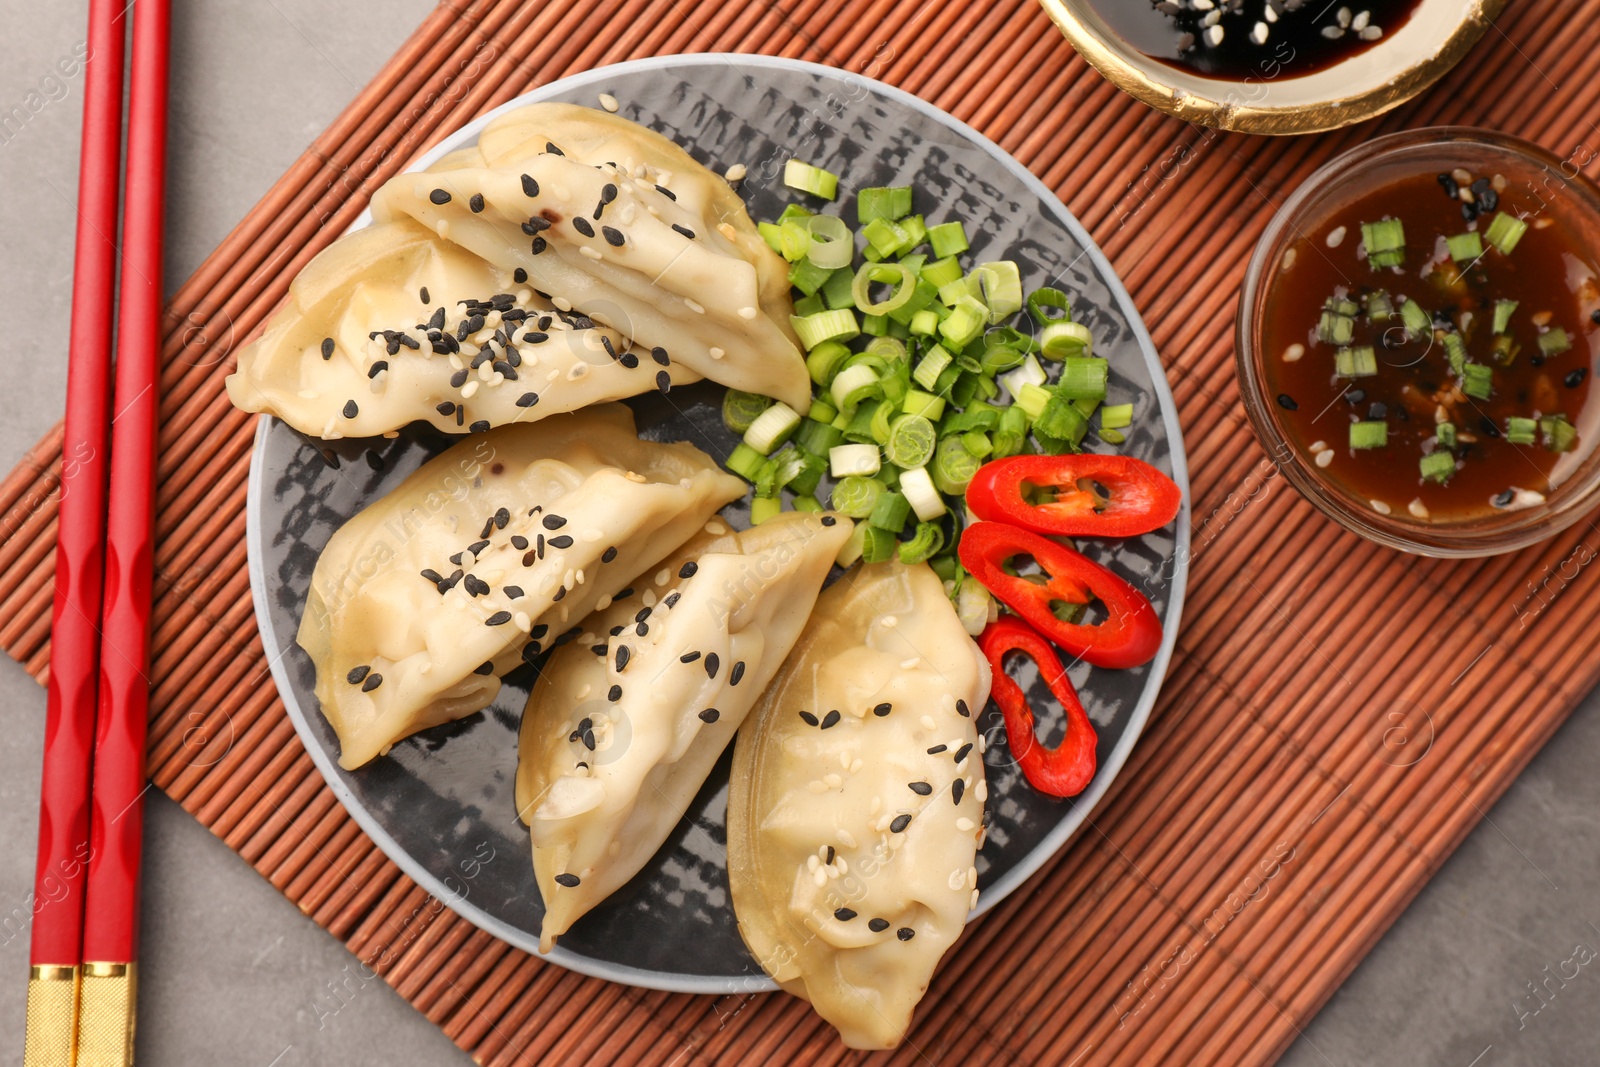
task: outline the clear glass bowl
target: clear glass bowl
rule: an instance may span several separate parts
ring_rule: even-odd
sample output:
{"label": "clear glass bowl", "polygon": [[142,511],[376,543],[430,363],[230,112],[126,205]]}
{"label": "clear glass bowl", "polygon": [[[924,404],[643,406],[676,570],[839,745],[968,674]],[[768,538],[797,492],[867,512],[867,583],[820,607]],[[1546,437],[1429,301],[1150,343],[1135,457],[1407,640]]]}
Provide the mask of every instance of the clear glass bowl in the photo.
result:
{"label": "clear glass bowl", "polygon": [[1420,172],[1447,172],[1459,166],[1478,174],[1502,173],[1514,187],[1536,192],[1543,204],[1539,213],[1576,235],[1575,244],[1600,252],[1600,191],[1579,169],[1595,157],[1592,150],[1580,147],[1575,156],[1564,160],[1537,146],[1497,132],[1461,127],[1438,127],[1407,131],[1375,139],[1331,161],[1306,180],[1276,213],[1258,243],[1244,280],[1236,327],[1236,358],[1244,407],[1259,440],[1290,482],[1321,511],[1346,528],[1370,540],[1412,553],[1440,557],[1476,557],[1508,552],[1545,540],[1581,519],[1600,504],[1600,438],[1591,409],[1587,425],[1580,426],[1580,448],[1564,459],[1559,481],[1543,504],[1459,522],[1426,522],[1398,513],[1382,515],[1326,477],[1284,430],[1266,384],[1262,339],[1264,311],[1281,272],[1281,258],[1300,233],[1308,232],[1377,185]]}

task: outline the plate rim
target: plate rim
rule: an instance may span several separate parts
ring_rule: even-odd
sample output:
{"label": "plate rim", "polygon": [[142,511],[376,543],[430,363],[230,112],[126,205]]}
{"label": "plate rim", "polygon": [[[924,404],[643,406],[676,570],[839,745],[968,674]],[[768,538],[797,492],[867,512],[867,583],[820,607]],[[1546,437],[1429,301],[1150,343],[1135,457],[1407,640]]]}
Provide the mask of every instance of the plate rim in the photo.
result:
{"label": "plate rim", "polygon": [[[1017,864],[986,888],[967,923],[984,915],[1052,860],[1089,819],[1126,762],[1161,692],[1181,621],[1190,555],[1192,509],[1186,451],[1166,370],[1138,310],[1117,271],[1085,227],[1049,187],[999,145],[951,114],[895,86],[843,69],[796,59],[739,53],[711,52],[641,58],[598,67],[539,85],[459,127],[413,161],[402,173],[420,171],[475,136],[499,115],[570,90],[601,84],[615,75],[718,64],[800,72],[869,86],[871,90],[924,115],[977,145],[1008,169],[1079,242],[1126,319],[1149,370],[1167,438],[1172,475],[1183,493],[1174,536],[1170,592],[1161,645],[1151,663],[1150,674],[1121,736],[1085,791],[1074,798],[1060,822]],[[273,415],[258,415],[247,487],[247,561],[253,609],[278,695],[312,761],[342,806],[387,857],[419,886],[472,925],[519,949],[583,975],[660,991],[722,995],[777,990],[768,976],[695,976],[606,962],[556,946],[548,953],[538,954],[537,938],[500,920],[452,891],[399,845],[345,783],[294,694],[284,657],[272,654],[281,644],[270,616],[263,565],[261,503],[265,498],[262,471]],[[372,222],[368,207],[343,232],[348,233]]]}

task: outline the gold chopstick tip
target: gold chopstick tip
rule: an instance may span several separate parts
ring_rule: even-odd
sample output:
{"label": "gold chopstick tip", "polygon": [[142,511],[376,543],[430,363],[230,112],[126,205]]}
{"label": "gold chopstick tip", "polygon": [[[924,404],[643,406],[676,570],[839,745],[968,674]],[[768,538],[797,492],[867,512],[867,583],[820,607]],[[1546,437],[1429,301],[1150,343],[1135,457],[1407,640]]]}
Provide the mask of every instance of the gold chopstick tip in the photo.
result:
{"label": "gold chopstick tip", "polygon": [[74,1061],[77,1016],[78,968],[72,965],[37,965],[31,966],[26,1009],[24,1067],[73,1067]]}
{"label": "gold chopstick tip", "polygon": [[78,1012],[76,1067],[132,1067],[134,1046],[136,991],[136,968],[134,963],[85,962],[83,966]]}

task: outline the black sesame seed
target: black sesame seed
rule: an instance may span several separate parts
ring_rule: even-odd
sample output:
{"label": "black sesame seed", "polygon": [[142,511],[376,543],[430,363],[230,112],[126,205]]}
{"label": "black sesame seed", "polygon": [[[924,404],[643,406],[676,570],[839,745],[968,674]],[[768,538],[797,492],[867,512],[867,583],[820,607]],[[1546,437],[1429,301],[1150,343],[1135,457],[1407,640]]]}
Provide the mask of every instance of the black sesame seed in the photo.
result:
{"label": "black sesame seed", "polygon": [[617,550],[614,546],[608,548],[601,554],[601,563],[611,563],[617,556]]}
{"label": "black sesame seed", "polygon": [[543,638],[548,631],[548,625],[542,623],[533,627],[530,633],[530,637],[537,639]]}
{"label": "black sesame seed", "polygon": [[630,586],[616,593],[612,600],[616,601],[626,600],[634,594],[635,590]]}
{"label": "black sesame seed", "polygon": [[643,636],[647,634],[649,630],[648,624],[640,622],[636,626],[636,632],[639,636]]}
{"label": "black sesame seed", "polygon": [[541,521],[545,529],[554,531],[559,529],[566,525],[568,520],[562,516],[551,513],[545,515]]}
{"label": "black sesame seed", "polygon": [[602,226],[602,234],[607,243],[615,247],[620,247],[624,245],[625,241],[624,235],[618,230],[610,226]]}
{"label": "black sesame seed", "polygon": [[574,542],[573,537],[566,535],[560,535],[549,539],[547,543],[551,547],[557,549],[565,549],[571,547]]}
{"label": "black sesame seed", "polygon": [[874,716],[882,717],[886,716],[892,711],[892,704],[889,702],[883,702],[876,705],[873,709]]}
{"label": "black sesame seed", "polygon": [[744,661],[738,661],[734,665],[730,672],[729,681],[729,686],[735,686],[741,681],[744,675],[746,666]]}
{"label": "black sesame seed", "polygon": [[665,394],[669,393],[672,384],[670,374],[664,370],[658,372],[655,378],[656,386],[660,393]]}
{"label": "black sesame seed", "polygon": [[820,726],[821,729],[828,729],[838,724],[841,720],[841,713],[836,709],[830,711],[821,719]]}
{"label": "black sesame seed", "polygon": [[1287,393],[1278,395],[1277,399],[1278,405],[1286,410],[1293,411],[1298,410],[1298,403]]}
{"label": "black sesame seed", "polygon": [[807,711],[802,710],[798,713],[800,718],[808,725],[814,727],[818,726],[819,722],[815,715]]}
{"label": "black sesame seed", "polygon": [[381,674],[375,673],[370,673],[361,685],[362,692],[370,692],[376,689],[382,684],[383,678]]}
{"label": "black sesame seed", "polygon": [[908,787],[916,794],[920,796],[927,796],[931,795],[933,788],[929,782],[922,781],[908,783]]}
{"label": "black sesame seed", "polygon": [[707,708],[699,713],[699,718],[708,724],[716,722],[720,716],[719,710],[715,708]]}
{"label": "black sesame seed", "polygon": [[569,888],[573,888],[580,885],[581,881],[578,876],[568,873],[563,873],[555,876],[554,881],[559,885]]}
{"label": "black sesame seed", "polygon": [[542,236],[536,236],[531,243],[531,253],[536,256],[543,253],[547,249],[548,245],[546,239]]}
{"label": "black sesame seed", "polygon": [[898,816],[891,822],[890,827],[891,832],[896,833],[901,833],[908,827],[912,817],[909,813],[905,813]]}
{"label": "black sesame seed", "polygon": [[530,198],[539,196],[539,186],[536,180],[527,174],[521,174],[521,183],[524,194]]}
{"label": "black sesame seed", "polygon": [[1591,312],[1590,317],[1592,322],[1600,326],[1600,309],[1597,309]]}
{"label": "black sesame seed", "polygon": [[493,673],[494,665],[492,661],[486,661],[474,669],[473,673],[482,676],[487,676]]}
{"label": "black sesame seed", "polygon": [[620,674],[625,668],[631,655],[629,647],[624,645],[618,647],[615,657],[615,670]]}
{"label": "black sesame seed", "polygon": [[432,203],[436,205],[443,205],[449,203],[452,198],[449,192],[441,188],[436,188],[429,194],[429,198]]}
{"label": "black sesame seed", "polygon": [[835,862],[836,852],[833,846],[829,845],[826,852],[826,864],[831,865]]}
{"label": "black sesame seed", "polygon": [[368,370],[367,375],[369,379],[375,379],[377,375],[389,369],[389,364],[387,360],[376,360]]}
{"label": "black sesame seed", "polygon": [[540,331],[527,331],[522,336],[522,340],[527,343],[538,344],[548,341],[549,337],[548,333]]}
{"label": "black sesame seed", "polygon": [[572,224],[574,229],[584,236],[592,238],[594,235],[594,230],[592,224],[586,219],[580,216],[577,216],[572,219]]}
{"label": "black sesame seed", "polygon": [[927,754],[934,755],[942,753],[948,750],[948,746],[945,744],[939,744],[926,750]]}
{"label": "black sesame seed", "polygon": [[842,922],[853,920],[857,915],[856,911],[844,907],[834,910],[834,915],[835,919]]}
{"label": "black sesame seed", "polygon": [[970,742],[964,745],[955,752],[953,759],[956,764],[962,763],[968,756],[973,746]]}
{"label": "black sesame seed", "polygon": [[637,355],[631,351],[622,353],[618,358],[618,362],[626,369],[633,369],[639,366],[639,360]]}
{"label": "black sesame seed", "polygon": [[970,709],[966,701],[958,698],[956,702],[956,709],[959,715],[963,717],[971,717]]}
{"label": "black sesame seed", "polygon": [[347,682],[350,684],[360,684],[367,676],[371,670],[370,665],[360,665],[350,670],[347,675]]}
{"label": "black sesame seed", "polygon": [[876,932],[881,932],[887,929],[891,925],[888,920],[879,917],[869,920],[868,926],[871,931]]}
{"label": "black sesame seed", "polygon": [[437,405],[436,409],[441,415],[448,416],[454,413],[456,406],[454,402],[446,401]]}
{"label": "black sesame seed", "polygon": [[677,199],[676,195],[662,185],[658,184],[655,187],[658,192],[671,200],[676,201]]}
{"label": "black sesame seed", "polygon": [[510,612],[502,610],[494,613],[486,619],[485,624],[492,627],[502,625],[510,621],[512,617]]}
{"label": "black sesame seed", "polygon": [[1564,384],[1570,388],[1576,388],[1583,382],[1588,373],[1588,368],[1578,368],[1568,373],[1564,379]]}
{"label": "black sesame seed", "polygon": [[561,149],[551,142],[547,142],[546,147],[546,153],[561,156],[565,156]]}
{"label": "black sesame seed", "polygon": [[590,650],[594,655],[603,657],[607,650],[607,645],[603,644],[597,644],[590,646]]}
{"label": "black sesame seed", "polygon": [[347,401],[342,410],[343,416],[347,419],[353,419],[358,415],[359,411],[358,405],[353,398]]}
{"label": "black sesame seed", "polygon": [[651,356],[654,361],[662,366],[670,366],[670,356],[664,348],[657,346],[651,349]]}
{"label": "black sesame seed", "polygon": [[469,199],[469,207],[472,212],[477,213],[481,213],[485,207],[484,197],[480,194],[473,194]]}
{"label": "black sesame seed", "polygon": [[1492,505],[1498,508],[1508,507],[1516,497],[1512,490],[1508,489],[1494,496],[1491,501]]}
{"label": "black sesame seed", "polygon": [[701,652],[697,651],[693,651],[684,654],[679,658],[680,662],[686,664],[694,662],[701,657]]}
{"label": "black sesame seed", "polygon": [[683,564],[678,573],[678,578],[685,579],[692,577],[696,573],[698,568],[696,562],[691,561]]}
{"label": "black sesame seed", "polygon": [[434,584],[437,584],[446,580],[438,572],[430,568],[424,569],[419,573],[424,579]]}
{"label": "black sesame seed", "polygon": [[621,623],[610,628],[609,633],[612,636],[617,636],[621,634],[626,627]]}
{"label": "black sesame seed", "polygon": [[954,804],[958,805],[961,803],[966,787],[965,780],[958,778],[952,784],[952,796]]}
{"label": "black sesame seed", "polygon": [[523,647],[521,655],[523,662],[532,666],[542,650],[539,641],[533,641]]}
{"label": "black sesame seed", "polygon": [[896,935],[899,940],[903,942],[907,942],[913,939],[915,935],[915,931],[908,927],[902,927],[897,930]]}
{"label": "black sesame seed", "polygon": [[453,388],[460,388],[465,384],[469,375],[469,371],[465,369],[454,372],[449,380],[450,384]]}
{"label": "black sesame seed", "polygon": [[566,596],[568,591],[564,585],[559,587],[556,593],[552,598],[553,603],[562,600]]}
{"label": "black sesame seed", "polygon": [[831,527],[837,524],[837,519],[831,515],[824,515],[820,520],[822,525],[826,527]]}
{"label": "black sesame seed", "polygon": [[551,227],[551,222],[540,216],[536,215],[530,217],[520,225],[523,233],[528,236],[535,236]]}
{"label": "black sesame seed", "polygon": [[530,543],[526,537],[515,534],[510,537],[510,541],[514,548],[520,551],[526,551],[529,547]]}
{"label": "black sesame seed", "polygon": [[335,349],[335,342],[333,338],[328,337],[323,339],[321,346],[321,351],[322,357],[325,361],[331,359]]}
{"label": "black sesame seed", "polygon": [[537,393],[529,392],[521,395],[516,402],[516,406],[523,408],[528,408],[537,404],[539,398]]}
{"label": "black sesame seed", "polygon": [[681,593],[677,592],[673,592],[664,599],[663,603],[666,608],[671,609],[681,598]]}
{"label": "black sesame seed", "polygon": [[704,667],[709,678],[714,679],[719,669],[720,663],[720,659],[716,653],[710,653],[705,656]]}
{"label": "black sesame seed", "polygon": [[678,224],[674,223],[671,227],[672,229],[688,239],[694,239],[696,235],[694,231]]}
{"label": "black sesame seed", "polygon": [[469,553],[475,556],[479,555],[482,551],[488,547],[490,543],[487,539],[476,541],[466,549]]}
{"label": "black sesame seed", "polygon": [[514,282],[519,284],[527,282],[528,277],[526,270],[519,267],[514,270],[513,276]]}
{"label": "black sesame seed", "polygon": [[487,420],[476,420],[469,426],[469,430],[474,433],[483,433],[488,431],[491,427],[491,423]]}

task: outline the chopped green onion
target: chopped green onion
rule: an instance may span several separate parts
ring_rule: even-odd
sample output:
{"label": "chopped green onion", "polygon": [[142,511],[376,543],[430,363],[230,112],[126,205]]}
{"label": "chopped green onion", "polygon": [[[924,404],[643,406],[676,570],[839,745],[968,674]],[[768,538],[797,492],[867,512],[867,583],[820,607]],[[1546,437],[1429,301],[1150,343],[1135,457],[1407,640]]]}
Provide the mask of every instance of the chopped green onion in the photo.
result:
{"label": "chopped green onion", "polygon": [[1512,316],[1519,306],[1518,300],[1499,299],[1495,303],[1492,333],[1499,335],[1505,333],[1510,323]]}
{"label": "chopped green onion", "polygon": [[1384,447],[1387,443],[1387,423],[1383,421],[1363,421],[1350,424],[1349,443],[1352,449],[1367,449]]}
{"label": "chopped green onion", "polygon": [[864,563],[877,563],[886,561],[893,556],[896,548],[896,538],[894,532],[864,523],[861,527],[864,531],[861,557]]}
{"label": "chopped green onion", "polygon": [[987,432],[999,425],[1001,410],[978,401],[964,411],[951,413],[945,416],[939,427],[939,436],[949,436],[972,432]]}
{"label": "chopped green onion", "polygon": [[861,325],[862,332],[870,336],[888,336],[890,321],[886,315],[873,315],[869,314],[863,316]]}
{"label": "chopped green onion", "polygon": [[947,508],[925,466],[903,470],[899,479],[899,490],[905,497],[920,520],[930,522],[946,513]]}
{"label": "chopped green onion", "polygon": [[1466,395],[1479,399],[1489,399],[1492,394],[1492,382],[1493,372],[1490,367],[1480,364],[1466,364],[1462,372],[1462,390]]}
{"label": "chopped green onion", "polygon": [[757,224],[758,233],[773,252],[782,255],[783,250],[781,226],[776,223],[762,222]]}
{"label": "chopped green onion", "polygon": [[1445,422],[1436,425],[1436,439],[1439,446],[1448,449],[1454,449],[1457,444],[1457,432],[1454,423]]}
{"label": "chopped green onion", "polygon": [[844,436],[847,441],[860,444],[874,444],[873,425],[878,413],[888,406],[884,401],[872,399],[864,399],[847,420],[843,430]]}
{"label": "chopped green onion", "polygon": [[923,415],[911,414],[901,416],[893,422],[888,439],[884,446],[884,453],[889,462],[902,469],[925,466],[932,457],[937,443],[937,436],[933,423]]}
{"label": "chopped green onion", "polygon": [[775,221],[779,225],[792,219],[802,220],[808,218],[815,213],[800,203],[791,203],[786,206]]}
{"label": "chopped green onion", "polygon": [[920,270],[920,278],[939,289],[947,285],[962,280],[963,274],[957,257],[949,256],[926,263]]}
{"label": "chopped green onion", "polygon": [[831,383],[845,361],[851,354],[850,349],[842,343],[835,341],[821,343],[811,348],[806,357],[806,363],[809,375],[816,385],[827,385]]}
{"label": "chopped green onion", "polygon": [[1112,444],[1121,444],[1125,442],[1126,436],[1118,429],[1108,429],[1102,426],[1098,434],[1102,440]]}
{"label": "chopped green onion", "polygon": [[1092,335],[1087,327],[1080,323],[1072,322],[1053,322],[1042,329],[1041,336],[1041,354],[1051,359],[1060,360],[1082,355],[1092,349]]}
{"label": "chopped green onion", "polygon": [[1404,262],[1405,239],[1403,223],[1401,219],[1390,218],[1379,222],[1362,224],[1363,241],[1370,266],[1376,269],[1398,266]]}
{"label": "chopped green onion", "polygon": [[1088,420],[1084,413],[1060,393],[1055,393],[1035,420],[1033,428],[1036,435],[1042,434],[1048,437],[1076,444],[1081,441],[1088,428]]}
{"label": "chopped green onion", "polygon": [[992,376],[1015,368],[1021,365],[1027,355],[1025,351],[1003,344],[990,344],[984,351],[979,363],[979,372],[987,376]]}
{"label": "chopped green onion", "polygon": [[810,241],[805,257],[818,268],[839,269],[849,265],[854,253],[853,235],[844,220],[835,215],[817,214],[806,219],[804,225]]}
{"label": "chopped green onion", "polygon": [[902,402],[902,410],[909,415],[919,415],[931,421],[936,421],[943,413],[945,405],[945,398],[911,389]]}
{"label": "chopped green onion", "polygon": [[1054,396],[1048,389],[1025,382],[1014,399],[1015,406],[1027,414],[1030,421],[1037,420]]}
{"label": "chopped green onion", "polygon": [[1545,448],[1555,452],[1565,452],[1571,450],[1575,445],[1577,434],[1575,427],[1561,414],[1540,419],[1539,423],[1544,436]]}
{"label": "chopped green onion", "polygon": [[827,462],[820,457],[802,449],[795,449],[792,457],[788,457],[781,463],[775,481],[779,488],[787,487],[796,494],[810,494],[815,492],[827,467]]}
{"label": "chopped green onion", "polygon": [[1322,312],[1317,331],[1318,339],[1326,343],[1338,345],[1347,345],[1354,337],[1354,320],[1352,315],[1344,314],[1332,306],[1327,306]]}
{"label": "chopped green onion", "polygon": [[832,448],[829,452],[830,473],[835,479],[850,476],[869,476],[877,474],[881,466],[881,456],[879,448],[873,444],[844,444]]}
{"label": "chopped green onion", "polygon": [[851,535],[841,547],[836,557],[836,562],[843,567],[850,567],[862,557],[866,525],[858,523],[854,525]]}
{"label": "chopped green onion", "polygon": [[1464,339],[1458,333],[1450,332],[1443,335],[1443,342],[1448,362],[1452,372],[1458,375],[1462,374],[1468,359],[1468,355]]}
{"label": "chopped green onion", "polygon": [[931,468],[933,482],[941,492],[951,496],[962,495],[981,464],[979,457],[974,456],[965,446],[960,438],[950,437],[939,442]]}
{"label": "chopped green onion", "polygon": [[817,265],[814,261],[807,258],[791,264],[788,274],[790,283],[795,288],[809,296],[816,294],[833,275],[834,270]]}
{"label": "chopped green onion", "polygon": [[1494,337],[1491,346],[1491,354],[1494,361],[1502,365],[1508,365],[1514,361],[1520,352],[1520,345],[1510,334],[1501,334]]}
{"label": "chopped green onion", "polygon": [[998,380],[1012,397],[1016,398],[1025,384],[1041,386],[1047,382],[1047,376],[1037,359],[1030,353],[1016,369],[998,375]]}
{"label": "chopped green onion", "polygon": [[1400,308],[1401,318],[1404,326],[1408,333],[1418,338],[1430,336],[1432,329],[1432,318],[1416,299],[1408,299]]}
{"label": "chopped green onion", "polygon": [[725,426],[731,431],[740,435],[744,434],[759,415],[773,404],[773,399],[758,394],[728,389],[724,395],[722,406],[722,416]]}
{"label": "chopped green onion", "polygon": [[[856,306],[864,313],[870,315],[886,315],[908,303],[911,299],[917,284],[916,276],[903,265],[896,263],[869,263],[862,266],[852,282],[852,293]],[[895,283],[895,289],[884,301],[874,302],[871,298],[871,286],[876,283]]]}
{"label": "chopped green onion", "polygon": [[911,233],[895,222],[880,218],[865,223],[861,229],[862,236],[867,240],[869,248],[879,253],[879,258],[886,258],[908,250],[911,246]]}
{"label": "chopped green onion", "polygon": [[838,176],[797,159],[789,159],[785,165],[783,181],[786,186],[829,200],[835,199],[837,192]]}
{"label": "chopped green onion", "polygon": [[963,295],[952,307],[951,314],[940,323],[939,331],[942,336],[956,347],[964,347],[979,336],[988,322],[988,308],[982,303],[969,295]]}
{"label": "chopped green onion", "polygon": [[744,444],[764,455],[769,454],[790,437],[800,425],[801,417],[786,404],[781,402],[774,402],[754,419],[744,435]]}
{"label": "chopped green onion", "polygon": [[1021,310],[1023,306],[1023,295],[1019,269],[1014,261],[1005,260],[982,263],[975,267],[970,277],[977,290],[972,294],[987,306],[990,324],[997,323]]}
{"label": "chopped green onion", "polygon": [[1500,211],[1491,221],[1484,235],[1485,239],[1503,255],[1511,255],[1528,229],[1528,223],[1524,220]]}
{"label": "chopped green onion", "polygon": [[910,505],[902,494],[894,491],[886,491],[881,494],[868,520],[871,525],[896,533],[903,528],[910,514]]}
{"label": "chopped green onion", "polygon": [[801,512],[815,513],[825,510],[824,506],[813,495],[797,495],[793,501],[794,510]]}
{"label": "chopped green onion", "polygon": [[879,382],[877,371],[869,364],[859,363],[845,368],[833,379],[830,389],[834,405],[843,413],[848,412],[853,413],[857,405],[865,398],[881,393],[882,388]]}
{"label": "chopped green onion", "polygon": [[1063,362],[1061,374],[1056,385],[1056,394],[1071,399],[1081,399],[1104,400],[1107,394],[1109,364],[1106,359],[1095,357],[1067,357]]}
{"label": "chopped green onion", "polygon": [[750,519],[752,524],[757,526],[772,518],[776,517],[781,511],[782,505],[780,498],[756,496],[751,502]]}
{"label": "chopped green onion", "polygon": [[940,319],[937,312],[930,310],[919,310],[914,313],[909,324],[909,330],[912,335],[922,337],[933,337],[936,333]]}
{"label": "chopped green onion", "polygon": [[861,189],[857,195],[857,211],[860,222],[865,223],[874,219],[896,220],[910,214],[912,203],[912,188],[908,186],[898,187],[871,187]]}
{"label": "chopped green onion", "polygon": [[1538,428],[1537,420],[1532,418],[1511,416],[1507,420],[1506,439],[1508,443],[1516,445],[1532,445],[1535,441]]}
{"label": "chopped green onion", "polygon": [[1134,405],[1130,403],[1117,405],[1107,405],[1101,409],[1101,424],[1104,429],[1118,429],[1130,426],[1132,421]]}
{"label": "chopped green onion", "polygon": [[993,451],[992,443],[987,434],[981,431],[970,431],[959,435],[959,440],[965,449],[980,461],[989,457]]}
{"label": "chopped green onion", "polygon": [[941,522],[919,522],[912,538],[900,544],[898,554],[901,562],[908,565],[923,562],[939,552],[944,547],[945,537]]}
{"label": "chopped green onion", "polygon": [[803,259],[810,247],[809,231],[805,222],[798,219],[792,219],[780,222],[780,254],[786,261],[793,263]]}
{"label": "chopped green onion", "polygon": [[[908,234],[905,249],[915,248],[925,241],[927,233],[927,228],[922,215],[908,215],[898,220],[899,225]],[[927,257],[923,256],[910,256],[902,253],[902,261],[914,270],[918,270]]]}
{"label": "chopped green onion", "polygon": [[885,489],[881,483],[869,477],[851,476],[840,480],[834,485],[831,496],[831,502],[834,509],[853,518],[864,518],[870,515]]}
{"label": "chopped green onion", "polygon": [[726,468],[748,481],[754,482],[766,460],[765,454],[741,442],[734,448],[725,462]]}
{"label": "chopped green onion", "polygon": [[794,316],[803,317],[821,313],[828,310],[821,293],[814,293],[809,296],[804,296],[794,301]]}
{"label": "chopped green onion", "polygon": [[927,237],[934,256],[939,259],[954,256],[968,250],[970,246],[962,222],[958,220],[927,227]]}
{"label": "chopped green onion", "polygon": [[1456,472],[1456,459],[1449,451],[1436,451],[1420,458],[1419,464],[1421,476],[1425,479],[1443,484]]}
{"label": "chopped green onion", "polygon": [[1367,317],[1374,322],[1381,322],[1388,321],[1395,313],[1393,302],[1387,291],[1379,290],[1368,295],[1366,307]]}
{"label": "chopped green onion", "polygon": [[[1036,323],[1042,327],[1053,322],[1072,321],[1070,299],[1061,291],[1047,286],[1033,292],[1027,299],[1027,310]],[[1053,315],[1050,311],[1059,312]]]}
{"label": "chopped green onion", "polygon": [[1452,259],[1457,263],[1470,263],[1481,257],[1484,251],[1481,236],[1476,232],[1467,232],[1462,234],[1448,236],[1446,240]]}
{"label": "chopped green onion", "polygon": [[952,357],[948,350],[935,343],[923,356],[912,374],[912,379],[926,390],[935,389],[938,378],[951,363]]}
{"label": "chopped green onion", "polygon": [[811,405],[806,414],[806,418],[822,423],[831,422],[838,414],[837,409],[826,400],[821,398],[814,398]]}
{"label": "chopped green onion", "polygon": [[813,314],[791,316],[791,323],[805,348],[810,350],[827,341],[845,341],[858,336],[862,330],[854,312],[848,308],[821,311]]}
{"label": "chopped green onion", "polygon": [[796,444],[810,454],[820,457],[828,455],[831,449],[843,441],[844,437],[842,430],[830,424],[808,419],[804,421],[795,438]]}
{"label": "chopped green onion", "polygon": [[1377,364],[1375,350],[1371,345],[1352,348],[1340,348],[1335,355],[1336,376],[1344,378],[1370,377],[1377,374]]}
{"label": "chopped green onion", "polygon": [[1572,346],[1568,335],[1564,329],[1559,327],[1554,327],[1539,336],[1538,342],[1541,353],[1547,357],[1558,355],[1570,350]]}
{"label": "chopped green onion", "polygon": [[846,266],[834,270],[820,289],[825,308],[831,310],[854,307],[853,289],[854,271]]}
{"label": "chopped green onion", "polygon": [[975,637],[980,635],[992,620],[990,616],[994,613],[995,603],[990,593],[978,582],[969,578],[961,582],[956,594],[956,611],[963,627],[969,635]]}

